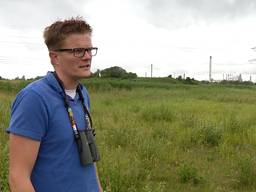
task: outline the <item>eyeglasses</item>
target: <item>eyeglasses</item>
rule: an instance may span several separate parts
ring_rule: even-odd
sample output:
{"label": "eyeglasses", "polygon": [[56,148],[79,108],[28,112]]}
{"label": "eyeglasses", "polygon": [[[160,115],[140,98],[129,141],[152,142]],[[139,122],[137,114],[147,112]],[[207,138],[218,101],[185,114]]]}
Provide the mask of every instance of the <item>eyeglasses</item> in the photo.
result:
{"label": "eyeglasses", "polygon": [[90,55],[91,56],[95,56],[97,53],[98,48],[96,47],[92,47],[88,48],[80,48],[64,49],[57,49],[53,51],[62,52],[72,52],[75,57],[82,58],[85,54],[86,53]]}

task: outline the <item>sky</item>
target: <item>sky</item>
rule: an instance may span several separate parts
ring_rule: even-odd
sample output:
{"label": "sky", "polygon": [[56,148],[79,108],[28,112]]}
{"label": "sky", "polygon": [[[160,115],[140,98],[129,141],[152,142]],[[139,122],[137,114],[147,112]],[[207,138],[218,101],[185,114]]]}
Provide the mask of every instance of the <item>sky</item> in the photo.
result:
{"label": "sky", "polygon": [[53,70],[48,56],[48,52],[43,39],[43,29],[59,19],[65,19],[78,16],[82,16],[93,28],[92,44],[99,48],[97,56],[93,57],[92,72],[114,66],[119,66],[142,77],[151,77],[151,65],[153,66],[152,77],[165,77],[171,75],[175,77],[182,76],[194,78],[200,80],[209,80],[209,59],[212,55],[212,79],[217,80],[235,77],[241,74],[243,79],[256,82],[256,50],[251,49],[256,46],[256,0],[250,0],[121,0],[78,0],[74,1],[70,0],[0,0],[0,76],[8,79],[25,76],[27,78],[31,78],[44,75],[49,71]]}

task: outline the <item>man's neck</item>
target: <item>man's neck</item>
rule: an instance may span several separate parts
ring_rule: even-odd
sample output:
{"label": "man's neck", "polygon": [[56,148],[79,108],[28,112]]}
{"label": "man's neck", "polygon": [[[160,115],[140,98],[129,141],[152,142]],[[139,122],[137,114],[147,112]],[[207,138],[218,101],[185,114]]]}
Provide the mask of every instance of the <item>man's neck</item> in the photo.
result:
{"label": "man's neck", "polygon": [[69,90],[71,90],[76,89],[79,83],[78,79],[77,81],[72,79],[67,78],[64,76],[56,72],[58,77],[62,82],[64,87],[64,89]]}
{"label": "man's neck", "polygon": [[64,89],[71,90],[73,90],[77,88],[78,84],[78,82],[73,82],[63,81],[64,87]]}

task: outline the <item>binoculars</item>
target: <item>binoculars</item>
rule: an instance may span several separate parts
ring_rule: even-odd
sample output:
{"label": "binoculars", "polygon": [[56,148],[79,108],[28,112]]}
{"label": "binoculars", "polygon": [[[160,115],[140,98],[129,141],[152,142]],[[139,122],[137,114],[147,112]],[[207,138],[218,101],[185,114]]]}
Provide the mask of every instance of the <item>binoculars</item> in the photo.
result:
{"label": "binoculars", "polygon": [[80,130],[78,131],[78,135],[75,137],[78,149],[80,160],[81,164],[84,166],[100,160],[99,152],[98,151],[95,140],[94,136],[93,129],[89,128],[91,129]]}

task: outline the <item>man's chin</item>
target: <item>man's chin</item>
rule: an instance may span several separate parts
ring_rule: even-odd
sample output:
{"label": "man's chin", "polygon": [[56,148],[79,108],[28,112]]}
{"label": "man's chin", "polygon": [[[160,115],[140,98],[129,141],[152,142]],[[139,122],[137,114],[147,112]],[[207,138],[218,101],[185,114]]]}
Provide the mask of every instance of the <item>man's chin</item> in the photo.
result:
{"label": "man's chin", "polygon": [[93,74],[92,73],[91,71],[85,71],[87,72],[83,72],[82,77],[83,78],[89,77]]}

